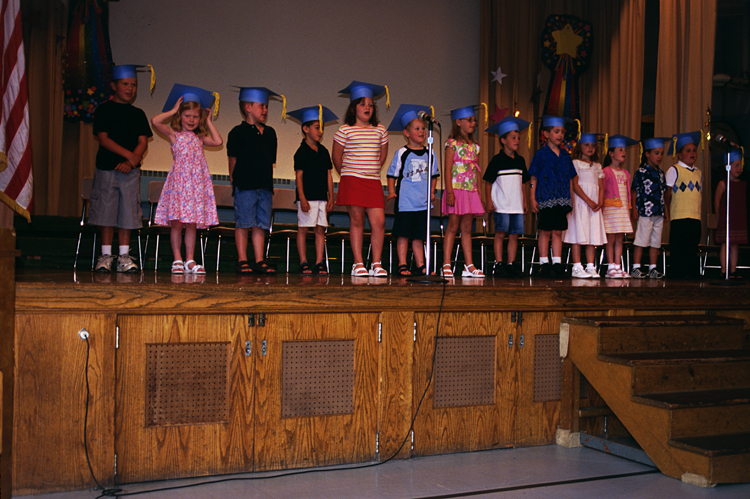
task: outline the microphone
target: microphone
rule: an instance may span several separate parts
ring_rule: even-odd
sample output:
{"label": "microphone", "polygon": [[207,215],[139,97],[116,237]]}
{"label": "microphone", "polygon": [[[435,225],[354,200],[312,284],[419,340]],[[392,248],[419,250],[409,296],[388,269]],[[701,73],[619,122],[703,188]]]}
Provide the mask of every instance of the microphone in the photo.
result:
{"label": "microphone", "polygon": [[725,144],[735,148],[739,149],[741,146],[731,141],[724,136],[720,134],[716,134],[713,139],[718,143]]}
{"label": "microphone", "polygon": [[429,115],[429,114],[424,111],[418,111],[417,115],[419,119],[435,124],[440,127],[440,123]]}

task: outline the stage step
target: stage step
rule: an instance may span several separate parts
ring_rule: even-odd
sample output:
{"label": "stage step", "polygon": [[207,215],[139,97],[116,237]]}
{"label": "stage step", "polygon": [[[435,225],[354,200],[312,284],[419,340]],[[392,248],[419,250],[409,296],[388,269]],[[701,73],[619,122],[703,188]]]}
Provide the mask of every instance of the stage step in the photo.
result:
{"label": "stage step", "polygon": [[750,481],[750,338],[742,320],[712,316],[641,316],[629,317],[565,318],[561,327],[561,350],[573,363],[663,473],[695,483],[711,484]]}

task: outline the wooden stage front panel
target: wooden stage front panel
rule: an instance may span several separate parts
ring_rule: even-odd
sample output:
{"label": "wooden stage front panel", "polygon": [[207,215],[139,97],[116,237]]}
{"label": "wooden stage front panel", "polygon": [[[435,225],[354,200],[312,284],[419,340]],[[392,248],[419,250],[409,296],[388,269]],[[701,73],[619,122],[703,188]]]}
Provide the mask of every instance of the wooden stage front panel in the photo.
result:
{"label": "wooden stage front panel", "polygon": [[[105,275],[43,272],[19,274],[16,279],[16,359],[13,480],[16,494],[92,487],[83,446],[86,345],[77,335],[82,327],[90,332],[88,442],[93,471],[102,484],[382,460],[398,452],[398,457],[553,443],[562,413],[556,386],[562,371],[554,356],[562,316],[603,315],[711,313],[750,319],[750,292],[746,286],[725,288],[702,282],[639,281],[459,280],[446,286],[414,284],[402,279],[288,276],[260,277],[236,276]],[[436,370],[430,383],[437,330],[438,342]],[[413,437],[408,431],[415,416]]]}

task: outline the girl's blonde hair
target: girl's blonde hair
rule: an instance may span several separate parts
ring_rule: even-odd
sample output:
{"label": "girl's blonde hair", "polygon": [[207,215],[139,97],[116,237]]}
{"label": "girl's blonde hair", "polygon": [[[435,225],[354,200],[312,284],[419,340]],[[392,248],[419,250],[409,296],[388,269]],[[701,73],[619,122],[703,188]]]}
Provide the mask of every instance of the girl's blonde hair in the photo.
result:
{"label": "girl's blonde hair", "polygon": [[194,132],[200,136],[209,135],[209,130],[207,124],[208,113],[201,107],[199,103],[190,101],[191,102],[183,102],[180,106],[177,113],[173,117],[170,123],[171,129],[178,132],[182,131],[181,120],[181,116],[184,111],[199,108],[199,124]]}
{"label": "girl's blonde hair", "polygon": [[463,136],[461,132],[460,127],[457,123],[460,120],[453,120],[451,132],[449,138],[452,139],[463,142],[468,137],[468,144],[472,144],[476,143],[472,134],[466,137]]}

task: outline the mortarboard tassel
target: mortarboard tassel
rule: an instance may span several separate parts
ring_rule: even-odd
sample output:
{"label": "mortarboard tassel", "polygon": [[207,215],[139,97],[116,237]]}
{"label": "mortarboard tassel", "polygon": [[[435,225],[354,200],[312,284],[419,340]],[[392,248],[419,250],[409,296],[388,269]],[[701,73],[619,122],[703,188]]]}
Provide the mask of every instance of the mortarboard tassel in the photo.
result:
{"label": "mortarboard tassel", "polygon": [[638,157],[642,158],[644,153],[643,144],[643,142],[640,142],[639,145],[640,156]]}
{"label": "mortarboard tassel", "polygon": [[212,94],[215,98],[215,103],[213,113],[213,117],[215,118],[218,116],[220,104],[220,97],[218,92],[213,92]]}
{"label": "mortarboard tassel", "polygon": [[323,112],[322,105],[318,104],[319,110],[319,118],[320,128],[322,131],[324,126],[323,123]]}
{"label": "mortarboard tassel", "polygon": [[605,133],[604,142],[604,149],[605,153],[608,152],[609,148],[608,141],[608,135],[609,134]]}
{"label": "mortarboard tassel", "polygon": [[433,106],[430,106],[431,117],[434,119],[435,115],[435,111]]}
{"label": "mortarboard tassel", "polygon": [[284,120],[286,119],[287,108],[286,110],[287,105],[286,103],[286,99],[284,95],[278,95],[281,97],[282,101],[282,113],[281,117],[283,121]]}
{"label": "mortarboard tassel", "polygon": [[150,78],[150,92],[152,96],[154,91],[156,82],[155,79],[155,74],[152,64],[151,66],[150,64],[146,66],[150,69],[151,80]]}
{"label": "mortarboard tassel", "polygon": [[533,126],[533,122],[529,124],[528,131],[528,149],[530,150],[532,146],[532,136]]}
{"label": "mortarboard tassel", "polygon": [[385,88],[386,96],[386,109],[389,109],[390,107],[390,101],[389,90],[387,85],[385,85],[384,88]]}
{"label": "mortarboard tassel", "polygon": [[576,124],[577,122],[578,127],[578,131],[576,139],[576,141],[580,141],[581,136],[582,132],[582,127],[581,123],[579,119],[575,119]]}
{"label": "mortarboard tassel", "polygon": [[482,102],[481,105],[483,107],[484,111],[484,117],[485,115],[484,123],[484,127],[487,127],[488,123],[488,107],[486,103]]}
{"label": "mortarboard tassel", "polygon": [[674,158],[676,156],[677,146],[677,138],[676,136],[672,138],[673,145],[672,143],[672,147],[673,151],[672,157]]}

